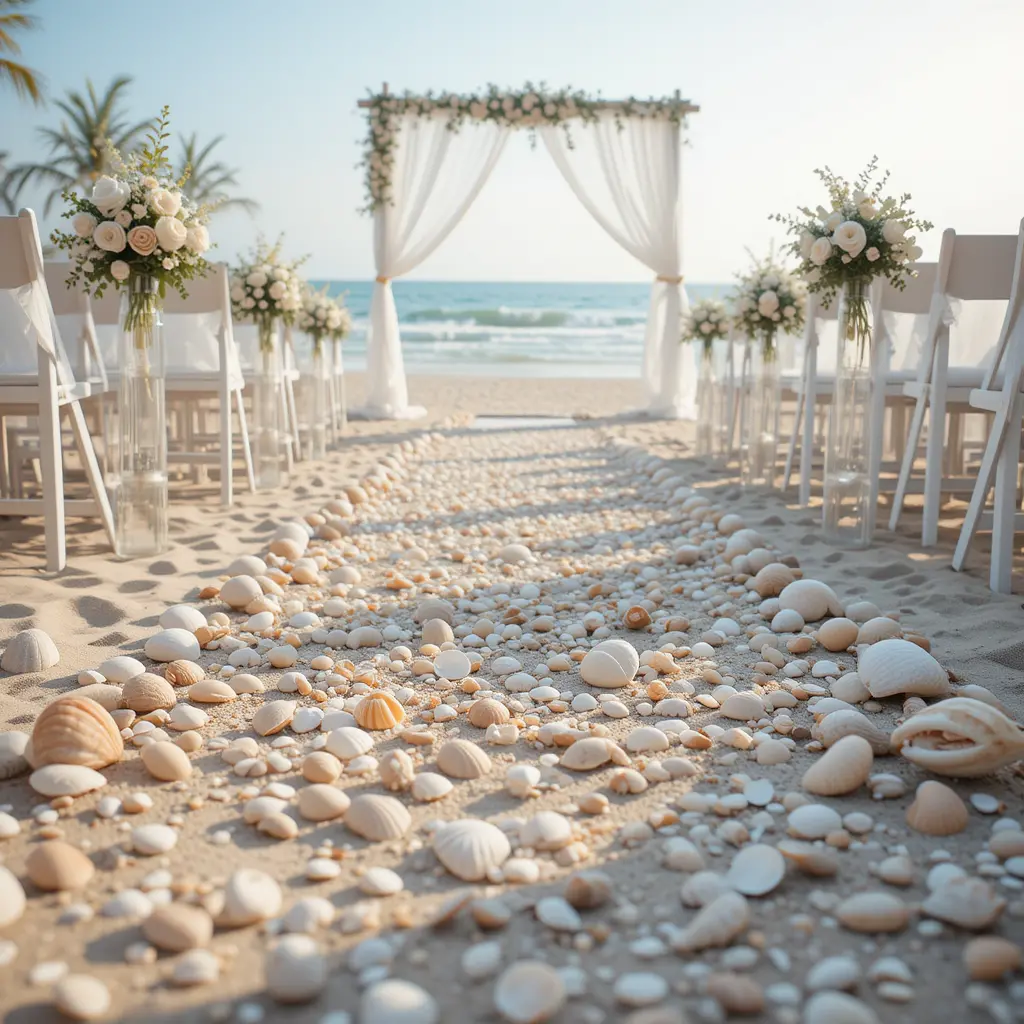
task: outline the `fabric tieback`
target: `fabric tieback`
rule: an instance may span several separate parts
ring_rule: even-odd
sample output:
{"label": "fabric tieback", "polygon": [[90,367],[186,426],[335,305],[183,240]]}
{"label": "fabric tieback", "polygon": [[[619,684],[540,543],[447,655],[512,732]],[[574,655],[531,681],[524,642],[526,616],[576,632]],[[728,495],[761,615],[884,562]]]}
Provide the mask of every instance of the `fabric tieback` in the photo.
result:
{"label": "fabric tieback", "polygon": [[673,276],[657,275],[655,279],[658,282],[662,282],[677,285],[681,284],[684,279],[683,275]]}
{"label": "fabric tieback", "polygon": [[391,278],[382,275],[378,275],[375,279],[376,283],[386,284],[390,282]]}

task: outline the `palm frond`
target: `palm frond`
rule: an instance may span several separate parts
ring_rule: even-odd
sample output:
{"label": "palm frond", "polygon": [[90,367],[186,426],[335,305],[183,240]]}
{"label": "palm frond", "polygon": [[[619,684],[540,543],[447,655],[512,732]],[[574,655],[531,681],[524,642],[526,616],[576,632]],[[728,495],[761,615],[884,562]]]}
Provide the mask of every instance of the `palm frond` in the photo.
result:
{"label": "palm frond", "polygon": [[[0,5],[0,53],[7,53],[16,56],[21,53],[21,45],[15,37],[16,32],[31,30],[37,26],[37,19],[15,8],[26,7],[32,0],[1,0]],[[43,103],[42,78],[37,72],[25,65],[8,58],[0,58],[0,81],[9,83],[21,99],[29,99],[38,105]]]}

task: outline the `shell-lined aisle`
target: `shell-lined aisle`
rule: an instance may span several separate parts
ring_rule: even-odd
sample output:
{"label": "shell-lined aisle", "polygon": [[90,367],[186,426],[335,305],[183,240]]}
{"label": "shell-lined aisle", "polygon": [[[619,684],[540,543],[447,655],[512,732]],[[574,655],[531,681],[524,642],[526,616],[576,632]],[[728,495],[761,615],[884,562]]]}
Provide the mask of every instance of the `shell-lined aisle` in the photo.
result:
{"label": "shell-lined aisle", "polygon": [[[802,575],[797,553],[781,550],[658,458],[595,425],[566,429],[429,434],[399,444],[363,479],[339,487],[337,499],[279,527],[268,548],[236,559],[198,604],[167,608],[141,659],[123,654],[81,669],[79,689],[50,703],[28,732],[0,735],[0,1006],[13,1019],[275,1020],[399,1024],[476,1021],[683,1024],[745,1017],[788,1024],[1018,1020],[1024,1010],[1020,939],[1024,936],[1024,840],[1017,761],[1024,755],[1024,734],[989,690],[955,678],[911,621]],[[52,663],[49,637],[29,630],[7,645],[4,669],[31,672]]]}

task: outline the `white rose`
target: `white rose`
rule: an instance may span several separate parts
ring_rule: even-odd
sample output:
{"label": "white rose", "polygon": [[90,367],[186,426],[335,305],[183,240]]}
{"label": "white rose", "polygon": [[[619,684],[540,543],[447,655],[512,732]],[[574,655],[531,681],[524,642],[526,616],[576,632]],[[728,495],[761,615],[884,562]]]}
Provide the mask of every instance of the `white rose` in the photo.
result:
{"label": "white rose", "polygon": [[287,286],[282,280],[275,280],[270,286],[268,290],[269,297],[277,301],[283,299],[287,293]]}
{"label": "white rose", "polygon": [[758,299],[758,310],[761,315],[765,317],[769,317],[779,308],[779,299],[777,293],[771,290],[768,290],[761,293]]}
{"label": "white rose", "polygon": [[841,212],[835,211],[828,216],[824,221],[824,226],[827,231],[835,231],[838,226],[843,222],[843,216]]}
{"label": "white rose", "polygon": [[791,305],[788,305],[783,308],[783,316],[788,319],[792,318],[796,315],[796,311],[795,307]]}
{"label": "white rose", "polygon": [[155,189],[159,188],[159,182],[155,177],[149,176],[141,178],[141,184],[148,189]]}
{"label": "white rose", "polygon": [[258,304],[259,309],[264,310],[268,309],[268,304],[266,300],[261,300]]}
{"label": "white rose", "polygon": [[821,236],[815,240],[810,250],[809,257],[812,263],[818,266],[822,266],[830,257],[832,253],[832,245],[829,239],[825,236]]}
{"label": "white rose", "polygon": [[91,238],[98,222],[95,217],[86,212],[79,212],[72,220],[72,225],[73,229],[78,236],[82,238]]}
{"label": "white rose", "polygon": [[255,298],[260,299],[264,297],[265,293],[265,289],[261,287],[254,288],[253,294]]}
{"label": "white rose", "polygon": [[768,274],[761,280],[764,286],[769,289],[774,289],[778,287],[780,280],[776,274]]}
{"label": "white rose", "polygon": [[274,280],[287,281],[290,277],[290,271],[285,267],[280,266],[274,268],[271,275]]}
{"label": "white rose", "polygon": [[866,259],[870,262],[877,261],[881,255],[879,251],[876,247],[869,247],[865,253]]}
{"label": "white rose", "polygon": [[251,297],[246,297],[242,302],[242,307],[247,310],[254,308],[255,304],[255,300]]}
{"label": "white rose", "polygon": [[208,230],[204,225],[193,225],[186,230],[186,245],[195,252],[199,254],[203,254],[209,249],[210,245]]}
{"label": "white rose", "polygon": [[264,272],[257,270],[249,274],[246,280],[247,284],[255,288],[264,286],[267,282],[267,276]]}
{"label": "white rose", "polygon": [[127,229],[132,224],[132,215],[126,210],[121,210],[114,217],[115,222]]}
{"label": "white rose", "polygon": [[237,284],[231,289],[230,296],[233,302],[240,303],[245,299],[245,291],[243,286]]}
{"label": "white rose", "polygon": [[182,222],[171,216],[160,216],[155,225],[155,231],[160,245],[166,252],[173,252],[182,247],[186,240],[186,228]]}
{"label": "white rose", "polygon": [[836,228],[832,238],[832,242],[852,257],[856,257],[864,247],[867,239],[864,227],[856,221],[845,221]]}
{"label": "white rose", "polygon": [[127,280],[130,275],[130,267],[127,262],[120,260],[115,260],[110,265],[110,272],[112,277],[117,281],[122,282]]}
{"label": "white rose", "polygon": [[700,326],[700,331],[706,335],[711,333],[713,329],[712,323],[705,321]]}
{"label": "white rose", "polygon": [[872,220],[876,216],[878,212],[874,204],[874,199],[866,199],[858,204],[858,212],[861,217],[866,220]]}
{"label": "white rose", "polygon": [[148,203],[152,210],[160,216],[174,217],[181,208],[181,197],[180,193],[170,191],[166,189],[156,188],[148,195]]}
{"label": "white rose", "polygon": [[894,245],[903,240],[906,230],[906,224],[898,220],[886,220],[882,225],[882,234],[885,241],[890,244]]}
{"label": "white rose", "polygon": [[125,207],[130,198],[130,186],[126,183],[105,175],[99,178],[93,188],[91,200],[104,216],[111,217]]}
{"label": "white rose", "polygon": [[93,234],[93,240],[97,247],[105,251],[117,253],[123,251],[127,243],[125,231],[120,225],[113,221],[104,221],[97,226]]}
{"label": "white rose", "polygon": [[815,241],[815,236],[810,232],[805,230],[801,234],[799,242],[799,249],[801,257],[807,259],[810,255],[812,247]]}
{"label": "white rose", "polygon": [[909,248],[907,255],[910,261],[915,261],[921,258],[923,254],[923,250],[920,246],[914,245]]}

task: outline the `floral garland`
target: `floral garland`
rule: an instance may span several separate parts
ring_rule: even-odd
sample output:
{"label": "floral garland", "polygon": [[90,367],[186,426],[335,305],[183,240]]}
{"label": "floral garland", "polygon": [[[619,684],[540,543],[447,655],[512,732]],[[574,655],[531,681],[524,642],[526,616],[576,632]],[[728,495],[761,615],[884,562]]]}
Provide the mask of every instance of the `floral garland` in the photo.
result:
{"label": "floral garland", "polygon": [[302,306],[302,282],[297,273],[297,268],[304,260],[286,262],[280,258],[281,239],[272,246],[260,239],[249,259],[233,269],[230,295],[234,319],[255,322],[258,328],[261,351],[269,351],[273,345],[273,330],[275,321],[280,319],[287,323],[294,323]]}
{"label": "floral garland", "polygon": [[760,261],[756,261],[753,269],[745,275],[741,275],[734,299],[735,325],[750,341],[761,340],[764,354],[767,359],[774,355],[776,335],[781,327],[785,333],[793,333],[802,329],[805,320],[806,300],[806,285],[791,272],[776,262],[773,255],[769,256]]}
{"label": "floral garland", "polygon": [[326,286],[320,291],[307,289],[297,321],[299,328],[313,339],[315,354],[319,354],[324,339],[340,341],[346,337],[351,329],[351,314],[344,304],[330,297]]}
{"label": "floral garland", "polygon": [[466,120],[493,121],[503,126],[533,129],[542,125],[561,125],[565,129],[570,147],[572,143],[568,126],[571,121],[595,122],[601,111],[611,109],[620,128],[630,118],[650,118],[682,123],[691,107],[688,101],[675,97],[643,100],[632,97],[612,107],[605,101],[572,89],[548,90],[543,84],[536,86],[528,82],[519,91],[503,90],[492,84],[482,92],[466,94],[428,92],[424,95],[373,93],[368,97],[368,127],[362,164],[366,169],[367,202],[364,211],[371,212],[392,200],[391,187],[399,120],[409,113],[423,118],[445,115],[447,130],[456,131]]}
{"label": "floral garland", "polygon": [[703,343],[704,355],[711,355],[715,340],[725,340],[728,336],[730,320],[725,304],[717,299],[703,299],[691,306],[687,317],[683,320],[682,342],[699,341]]}

